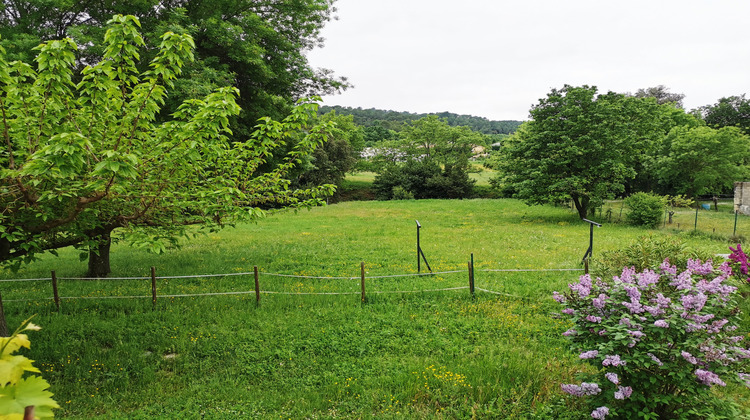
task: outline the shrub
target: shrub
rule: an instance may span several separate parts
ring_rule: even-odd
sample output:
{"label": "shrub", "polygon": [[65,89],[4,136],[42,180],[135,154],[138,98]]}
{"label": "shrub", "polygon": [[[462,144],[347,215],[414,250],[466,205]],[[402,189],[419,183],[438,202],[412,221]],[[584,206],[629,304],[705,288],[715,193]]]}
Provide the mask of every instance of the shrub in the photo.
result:
{"label": "shrub", "polygon": [[393,199],[394,187],[400,187],[413,195],[415,199],[436,198],[468,198],[472,192],[474,181],[469,178],[467,168],[453,166],[443,169],[433,160],[410,160],[400,164],[393,164],[384,168],[376,177],[372,185],[378,199],[383,200]]}
{"label": "shrub", "polygon": [[564,384],[561,389],[568,394],[589,398],[593,418],[604,418],[609,415],[619,418],[693,418],[709,415],[717,404],[709,391],[712,386],[726,386],[725,381],[733,380],[750,386],[749,362],[750,351],[743,346],[746,337],[737,330],[738,310],[734,301],[737,288],[726,283],[732,282],[730,264],[724,263],[716,270],[711,261],[704,263],[690,259],[682,272],[665,260],[657,271],[647,269],[641,272],[628,267],[623,269],[621,275],[605,280],[584,275],[575,283],[569,285],[570,292],[563,294],[555,292],[554,298],[563,305],[562,313],[571,320],[574,327],[565,332],[580,358],[593,365],[598,371],[589,375],[581,384]]}
{"label": "shrub", "polygon": [[392,199],[395,200],[409,200],[414,199],[414,197],[412,193],[406,190],[401,186],[395,186],[392,190]]}
{"label": "shrub", "polygon": [[602,252],[601,257],[592,259],[592,273],[601,277],[611,277],[620,273],[623,267],[633,267],[637,271],[648,269],[656,270],[666,258],[678,267],[684,267],[689,259],[696,259],[705,260],[711,258],[711,254],[695,250],[686,246],[683,241],[675,237],[656,237],[652,235],[644,235],[628,246],[617,250]]}
{"label": "shrub", "polygon": [[637,226],[642,226],[652,228],[658,227],[662,220],[662,215],[666,202],[663,197],[656,195],[642,192],[638,192],[625,199],[625,203],[630,209],[626,219],[628,223]]}

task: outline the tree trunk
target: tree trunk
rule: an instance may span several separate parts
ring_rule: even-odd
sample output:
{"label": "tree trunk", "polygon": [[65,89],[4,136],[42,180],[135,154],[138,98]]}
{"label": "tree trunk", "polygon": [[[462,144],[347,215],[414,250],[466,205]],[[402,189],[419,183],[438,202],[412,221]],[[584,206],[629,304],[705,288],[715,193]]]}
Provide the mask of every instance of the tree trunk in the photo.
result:
{"label": "tree trunk", "polygon": [[0,296],[0,337],[7,337],[10,335],[8,330],[7,323],[5,318],[4,311],[1,293]]}
{"label": "tree trunk", "polygon": [[101,235],[98,245],[90,248],[89,253],[88,268],[87,277],[94,277],[101,278],[106,277],[111,272],[110,265],[110,255],[111,235],[111,231]]}
{"label": "tree trunk", "polygon": [[588,208],[590,200],[589,197],[580,197],[576,195],[572,195],[571,197],[578,212],[581,219],[585,219],[587,216]]}

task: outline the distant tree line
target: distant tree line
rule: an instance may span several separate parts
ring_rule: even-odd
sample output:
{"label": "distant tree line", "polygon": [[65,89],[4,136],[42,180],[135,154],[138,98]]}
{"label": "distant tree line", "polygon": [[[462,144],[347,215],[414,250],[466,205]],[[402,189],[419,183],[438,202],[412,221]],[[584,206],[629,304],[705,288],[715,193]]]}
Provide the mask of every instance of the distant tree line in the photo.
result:
{"label": "distant tree line", "polygon": [[319,113],[325,113],[335,110],[338,115],[353,115],[355,124],[365,127],[378,127],[399,132],[409,123],[433,115],[439,118],[451,127],[465,126],[479,133],[488,135],[513,134],[523,121],[508,120],[498,121],[476,116],[463,115],[447,112],[434,113],[428,114],[423,112],[422,114],[370,108],[366,109],[337,106],[321,106]]}

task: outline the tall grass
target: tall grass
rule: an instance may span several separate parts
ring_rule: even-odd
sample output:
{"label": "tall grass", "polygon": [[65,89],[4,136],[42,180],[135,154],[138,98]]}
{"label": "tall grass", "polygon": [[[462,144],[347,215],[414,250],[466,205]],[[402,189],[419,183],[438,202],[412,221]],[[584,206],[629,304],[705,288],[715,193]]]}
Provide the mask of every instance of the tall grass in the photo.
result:
{"label": "tall grass", "polygon": [[[349,202],[306,211],[275,214],[257,223],[206,235],[184,243],[182,249],[158,256],[119,243],[112,248],[113,276],[148,277],[150,265],[162,276],[248,272],[259,265],[262,290],[289,293],[352,293],[336,295],[263,294],[257,306],[254,295],[160,298],[154,311],[150,299],[65,299],[59,314],[50,300],[12,301],[52,296],[49,282],[2,283],[6,314],[12,326],[34,312],[43,330],[33,334],[30,354],[52,385],[63,418],[473,418],[587,418],[576,401],[562,400],[559,383],[575,381],[575,374],[584,368],[560,335],[570,326],[550,315],[556,308],[549,296],[553,290],[561,290],[578,275],[573,272],[493,272],[486,269],[581,268],[580,261],[589,244],[589,227],[566,208],[528,207],[513,200],[428,200],[389,202]],[[150,295],[150,280],[60,280],[61,296]],[[159,294],[174,294],[252,290],[254,278],[247,276],[158,280]],[[54,269],[59,277],[76,277],[86,271],[75,250],[62,250],[59,258],[48,256],[16,273],[2,272],[4,279],[46,277]],[[368,277],[416,272],[416,219],[422,224],[421,243],[433,271],[460,271],[431,276],[367,279],[367,302],[362,305],[359,295],[359,264],[364,260]],[[594,255],[634,241],[646,231],[623,225],[606,225],[595,231]],[[421,290],[467,286],[466,262],[474,253],[477,286],[507,295],[478,292],[474,300],[465,289],[435,292]],[[696,236],[688,238],[690,245],[714,253],[726,253],[726,243]],[[346,278],[320,279],[273,277],[269,273]],[[748,399],[747,391],[732,389],[729,397]]]}

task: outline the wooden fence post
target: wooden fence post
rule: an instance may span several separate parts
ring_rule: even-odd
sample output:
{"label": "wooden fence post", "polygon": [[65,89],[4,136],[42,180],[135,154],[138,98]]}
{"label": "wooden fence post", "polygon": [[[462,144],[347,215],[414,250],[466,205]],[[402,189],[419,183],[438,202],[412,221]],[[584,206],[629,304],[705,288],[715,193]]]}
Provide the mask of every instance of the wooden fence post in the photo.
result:
{"label": "wooden fence post", "polygon": [[361,261],[361,302],[364,303],[366,298],[365,289],[365,263]]}
{"label": "wooden fence post", "polygon": [[55,304],[58,312],[60,311],[60,301],[58,291],[58,287],[57,282],[56,273],[53,269],[51,272],[51,276],[53,291],[53,295]]}
{"label": "wooden fence post", "polygon": [[259,284],[259,271],[257,266],[254,266],[254,279],[256,298],[256,305],[259,304],[260,297]]}
{"label": "wooden fence post", "polygon": [[155,310],[156,306],[157,295],[156,288],[156,277],[155,268],[153,265],[151,268],[151,273],[152,295],[152,310]]}

